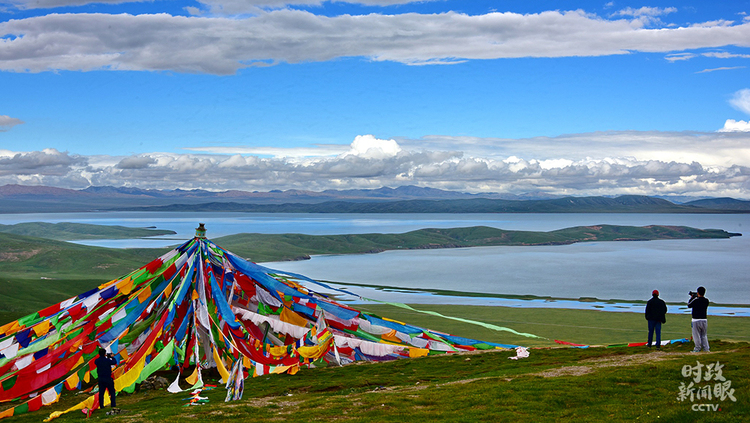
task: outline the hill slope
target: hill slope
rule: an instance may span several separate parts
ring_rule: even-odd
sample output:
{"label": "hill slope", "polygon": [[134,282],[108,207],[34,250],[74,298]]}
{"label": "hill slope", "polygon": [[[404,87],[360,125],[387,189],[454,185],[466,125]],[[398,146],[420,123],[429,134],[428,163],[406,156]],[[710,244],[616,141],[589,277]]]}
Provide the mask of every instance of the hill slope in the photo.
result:
{"label": "hill slope", "polygon": [[218,238],[213,241],[231,251],[256,261],[296,260],[308,258],[312,255],[325,254],[373,253],[387,250],[448,248],[486,246],[560,245],[578,242],[672,239],[727,238],[735,235],[722,230],[703,230],[686,227],[662,226],[630,227],[626,226],[601,225],[595,226],[577,227],[548,232],[510,231],[482,226],[478,227],[443,229],[423,229],[400,234],[313,235],[293,234],[239,234]]}
{"label": "hill slope", "polygon": [[63,222],[58,223],[36,222],[28,222],[12,225],[4,225],[0,224],[0,232],[18,235],[22,235],[62,241],[73,240],[100,239],[128,239],[164,235],[177,234],[173,231],[147,228],[135,228],[120,226],[111,226]]}
{"label": "hill slope", "polygon": [[706,208],[720,210],[745,211],[750,211],[750,201],[746,201],[729,198],[716,198],[714,199],[709,199],[697,200],[685,203],[685,205],[703,208]]}

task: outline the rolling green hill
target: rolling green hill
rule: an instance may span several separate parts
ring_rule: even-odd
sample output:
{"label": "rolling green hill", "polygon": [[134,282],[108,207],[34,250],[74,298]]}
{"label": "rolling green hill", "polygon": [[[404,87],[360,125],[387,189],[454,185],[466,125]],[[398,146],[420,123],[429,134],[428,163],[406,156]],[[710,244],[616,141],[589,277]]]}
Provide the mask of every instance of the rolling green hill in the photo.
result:
{"label": "rolling green hill", "polygon": [[165,249],[135,249],[119,250],[86,246],[65,242],[5,233],[0,246],[0,321],[8,321],[40,309],[95,287],[103,282],[127,273],[142,266],[165,252]]}
{"label": "rolling green hill", "polygon": [[307,259],[310,255],[331,254],[373,253],[387,250],[449,248],[485,246],[562,245],[577,242],[674,239],[725,238],[736,235],[722,230],[703,230],[687,227],[663,226],[630,227],[624,226],[600,225],[596,226],[577,227],[548,232],[511,231],[482,226],[478,227],[443,229],[423,229],[400,234],[319,235],[287,234],[240,234],[222,237],[213,240],[224,248],[255,261],[270,261]]}
{"label": "rolling green hill", "polygon": [[4,225],[0,224],[0,232],[21,235],[64,241],[71,240],[112,239],[124,239],[139,238],[153,236],[177,234],[173,231],[148,228],[135,228],[120,226],[111,226],[63,222],[58,223],[36,222],[28,222],[12,225]]}

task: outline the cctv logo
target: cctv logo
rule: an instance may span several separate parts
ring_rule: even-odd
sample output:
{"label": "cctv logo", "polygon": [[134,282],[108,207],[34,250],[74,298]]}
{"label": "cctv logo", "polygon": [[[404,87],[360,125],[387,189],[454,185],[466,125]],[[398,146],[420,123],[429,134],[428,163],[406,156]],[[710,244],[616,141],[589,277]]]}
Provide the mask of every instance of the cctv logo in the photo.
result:
{"label": "cctv logo", "polygon": [[719,411],[719,404],[693,404],[692,406],[692,410],[695,411]]}

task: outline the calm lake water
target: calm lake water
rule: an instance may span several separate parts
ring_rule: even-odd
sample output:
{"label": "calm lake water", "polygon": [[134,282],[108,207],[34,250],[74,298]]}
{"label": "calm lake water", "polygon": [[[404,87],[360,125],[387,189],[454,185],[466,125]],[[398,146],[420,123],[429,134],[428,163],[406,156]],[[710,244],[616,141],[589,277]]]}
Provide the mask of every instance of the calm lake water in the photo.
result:
{"label": "calm lake water", "polygon": [[691,226],[704,229],[715,228],[744,234],[743,236],[719,240],[680,240],[637,242],[597,242],[558,246],[518,247],[488,247],[457,249],[396,251],[362,255],[317,256],[308,261],[267,263],[269,267],[303,274],[316,279],[407,288],[423,288],[503,294],[548,296],[569,298],[592,297],[601,299],[646,300],[653,289],[659,289],[666,301],[680,302],[687,299],[687,292],[703,284],[707,289],[707,297],[717,303],[750,304],[750,215],[623,214],[279,214],[113,212],[76,214],[26,214],[0,215],[0,223],[7,224],[32,221],[87,223],[168,229],[178,232],[175,236],[144,240],[87,241],[81,243],[119,248],[171,246],[192,237],[198,222],[206,223],[209,238],[244,232],[271,233],[338,234],[379,232],[395,233],[430,227],[443,228],[483,225],[505,229],[546,231],[581,225],[611,224],[641,226],[654,224]]}

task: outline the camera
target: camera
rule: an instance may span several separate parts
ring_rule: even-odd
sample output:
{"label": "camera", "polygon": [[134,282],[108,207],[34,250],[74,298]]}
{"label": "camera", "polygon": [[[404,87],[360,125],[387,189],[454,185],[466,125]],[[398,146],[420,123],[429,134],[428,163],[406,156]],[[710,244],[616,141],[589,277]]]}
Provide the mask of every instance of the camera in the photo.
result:
{"label": "camera", "polygon": [[697,292],[689,291],[689,296],[694,297],[698,295]]}

